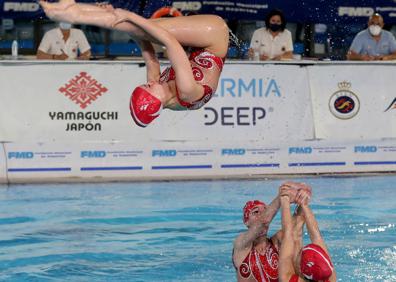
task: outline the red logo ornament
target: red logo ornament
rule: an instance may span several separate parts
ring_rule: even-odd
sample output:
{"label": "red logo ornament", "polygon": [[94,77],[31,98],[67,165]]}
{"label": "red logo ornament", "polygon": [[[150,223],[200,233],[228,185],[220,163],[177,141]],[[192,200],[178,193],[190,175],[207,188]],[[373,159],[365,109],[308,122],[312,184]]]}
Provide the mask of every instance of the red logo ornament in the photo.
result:
{"label": "red logo ornament", "polygon": [[80,108],[84,109],[90,104],[103,94],[107,92],[108,89],[101,84],[90,76],[85,72],[80,72],[80,74],[76,76],[72,79],[64,86],[58,89],[60,92],[80,106]]}

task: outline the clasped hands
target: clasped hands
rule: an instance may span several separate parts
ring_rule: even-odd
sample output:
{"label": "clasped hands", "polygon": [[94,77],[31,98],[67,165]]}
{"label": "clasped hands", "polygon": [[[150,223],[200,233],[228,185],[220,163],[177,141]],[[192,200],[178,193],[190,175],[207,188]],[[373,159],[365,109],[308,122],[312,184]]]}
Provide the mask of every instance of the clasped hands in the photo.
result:
{"label": "clasped hands", "polygon": [[310,186],[304,183],[299,183],[289,181],[291,182],[286,182],[282,184],[279,188],[279,195],[280,197],[287,196],[289,199],[290,203],[295,203],[298,205],[306,205],[309,203],[310,199],[312,196],[312,190]]}

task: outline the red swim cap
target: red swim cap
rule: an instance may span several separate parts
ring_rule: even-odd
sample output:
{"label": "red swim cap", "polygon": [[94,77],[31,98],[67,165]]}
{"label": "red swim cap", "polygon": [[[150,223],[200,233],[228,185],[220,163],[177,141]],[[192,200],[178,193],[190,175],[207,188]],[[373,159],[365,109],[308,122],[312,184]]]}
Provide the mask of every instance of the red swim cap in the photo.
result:
{"label": "red swim cap", "polygon": [[130,103],[130,107],[131,115],[137,125],[141,127],[146,127],[150,123],[156,118],[158,117],[162,109],[162,104],[160,100],[141,87],[136,87],[131,96]]}
{"label": "red swim cap", "polygon": [[243,209],[243,222],[246,223],[248,221],[250,213],[254,208],[260,205],[264,205],[262,206],[266,207],[266,204],[264,202],[257,200],[247,201]]}
{"label": "red swim cap", "polygon": [[301,271],[305,278],[316,281],[322,280],[326,280],[332,275],[333,267],[331,260],[327,253],[317,244],[309,244],[302,248],[300,267]]}

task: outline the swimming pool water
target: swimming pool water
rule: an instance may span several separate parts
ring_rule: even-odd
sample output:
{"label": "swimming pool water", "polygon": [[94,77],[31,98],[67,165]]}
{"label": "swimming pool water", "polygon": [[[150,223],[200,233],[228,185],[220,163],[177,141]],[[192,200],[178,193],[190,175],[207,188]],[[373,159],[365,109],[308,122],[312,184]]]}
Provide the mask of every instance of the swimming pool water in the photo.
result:
{"label": "swimming pool water", "polygon": [[[261,199],[269,203],[275,195],[281,180],[253,180],[249,181],[218,181],[82,184],[0,186],[0,281],[235,281],[235,273],[231,261],[232,243],[237,234],[244,230],[241,208],[248,199]],[[373,177],[329,177],[294,179],[312,184],[314,191],[312,206],[331,253],[338,275],[338,281],[396,281],[396,187],[396,176],[377,176]],[[271,226],[270,235],[280,227],[279,213]]]}

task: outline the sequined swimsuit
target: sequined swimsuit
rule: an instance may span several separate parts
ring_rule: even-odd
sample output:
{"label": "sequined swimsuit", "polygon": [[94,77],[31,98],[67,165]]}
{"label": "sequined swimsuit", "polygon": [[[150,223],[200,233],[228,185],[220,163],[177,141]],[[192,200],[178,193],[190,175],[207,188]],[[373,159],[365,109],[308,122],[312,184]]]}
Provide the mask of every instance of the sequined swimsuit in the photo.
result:
{"label": "sequined swimsuit", "polygon": [[277,250],[271,241],[269,239],[268,243],[268,247],[267,247],[264,255],[259,254],[257,250],[253,247],[252,249],[243,261],[238,270],[240,275],[244,278],[249,278],[252,274],[257,282],[278,282],[278,267],[279,255]]}
{"label": "sequined swimsuit", "polygon": [[[224,59],[216,56],[209,52],[202,49],[196,49],[190,54],[189,58],[194,78],[197,83],[203,86],[204,92],[203,96],[198,100],[191,103],[186,102],[180,99],[176,84],[176,93],[178,101],[180,105],[188,109],[192,109],[192,110],[201,108],[203,105],[209,101],[216,90],[221,71],[222,71],[224,63]],[[174,69],[171,67],[167,67],[162,73],[160,77],[160,83],[168,82],[176,79],[176,75]]]}

